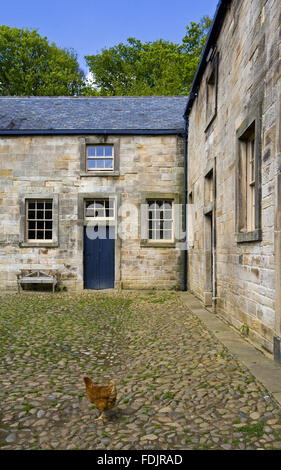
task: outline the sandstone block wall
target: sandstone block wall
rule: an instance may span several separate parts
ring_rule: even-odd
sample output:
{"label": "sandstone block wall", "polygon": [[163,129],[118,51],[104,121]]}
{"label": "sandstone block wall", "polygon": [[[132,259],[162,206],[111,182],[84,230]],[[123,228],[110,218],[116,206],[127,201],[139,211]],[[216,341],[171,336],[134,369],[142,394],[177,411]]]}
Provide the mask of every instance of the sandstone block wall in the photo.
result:
{"label": "sandstone block wall", "polygon": [[[219,54],[217,100],[217,114],[210,126],[206,130],[206,80],[210,71],[210,65],[208,65],[190,115],[188,154],[188,187],[193,189],[193,213],[194,240],[188,254],[188,276],[190,289],[204,301],[206,269],[206,242],[204,238],[204,230],[206,219],[203,213],[204,205],[204,171],[210,162],[215,162],[216,191],[215,210],[216,253],[215,258],[217,310],[238,328],[245,324],[249,326],[251,337],[272,352],[273,335],[280,330],[280,313],[276,307],[280,302],[280,196],[278,206],[278,173],[280,173],[280,120],[281,20],[281,5],[279,0],[233,0],[228,11],[217,42],[217,50]],[[236,132],[256,103],[261,103],[261,211],[262,240],[257,242],[237,243],[235,235],[235,173],[237,145]]]}
{"label": "sandstone block wall", "polygon": [[[0,288],[5,289],[16,289],[16,273],[21,269],[53,268],[59,270],[61,277],[61,285],[79,289],[83,288],[83,223],[78,218],[78,194],[102,194],[109,193],[118,195],[119,206],[125,203],[136,205],[140,209],[142,193],[146,191],[178,193],[183,193],[183,145],[181,136],[114,136],[113,140],[119,139],[120,149],[119,175],[94,177],[90,176],[81,176],[80,159],[80,143],[82,136],[12,136],[0,138]],[[127,288],[164,288],[182,284],[182,252],[173,247],[161,248],[143,248],[140,243],[140,215],[138,211],[136,222],[135,237],[117,241],[116,246],[119,258],[117,282]],[[57,247],[20,247],[20,200],[27,194],[58,195],[58,218],[59,230]],[[118,222],[127,222],[127,213],[118,215]],[[107,136],[107,142],[111,142],[111,137]]]}

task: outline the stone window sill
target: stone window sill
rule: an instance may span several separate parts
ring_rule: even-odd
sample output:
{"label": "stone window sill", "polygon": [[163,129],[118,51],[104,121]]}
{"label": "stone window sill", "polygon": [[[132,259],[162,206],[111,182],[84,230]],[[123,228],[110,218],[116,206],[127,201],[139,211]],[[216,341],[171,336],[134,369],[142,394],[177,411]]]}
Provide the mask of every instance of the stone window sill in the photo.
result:
{"label": "stone window sill", "polygon": [[80,176],[83,177],[105,177],[103,176],[110,177],[115,177],[120,176],[120,172],[118,171],[106,171],[92,172],[88,171],[90,172],[80,172]]}
{"label": "stone window sill", "polygon": [[256,230],[249,232],[240,232],[236,234],[236,239],[237,243],[241,243],[252,242],[261,241],[262,239],[262,233],[261,229],[256,229]]}
{"label": "stone window sill", "polygon": [[204,215],[206,215],[210,214],[213,210],[213,202],[210,202],[210,203],[205,206],[204,205],[203,211]]}
{"label": "stone window sill", "polygon": [[203,132],[207,133],[208,130],[215,119],[217,115],[217,110],[215,109],[212,114],[210,118],[207,121],[207,125],[206,123],[205,131]]}
{"label": "stone window sill", "polygon": [[172,242],[165,242],[155,241],[145,240],[141,240],[140,245],[141,247],[148,248],[175,248],[176,243],[174,241]]}
{"label": "stone window sill", "polygon": [[32,242],[20,242],[19,245],[21,247],[30,247],[47,248],[54,248],[59,246],[58,242],[51,242],[49,243],[44,241],[40,243]]}

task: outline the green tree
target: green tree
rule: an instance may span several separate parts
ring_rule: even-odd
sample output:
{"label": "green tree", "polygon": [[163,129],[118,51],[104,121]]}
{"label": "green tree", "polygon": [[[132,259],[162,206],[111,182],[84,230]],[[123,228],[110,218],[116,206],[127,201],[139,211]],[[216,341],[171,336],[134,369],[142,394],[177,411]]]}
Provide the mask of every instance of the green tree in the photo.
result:
{"label": "green tree", "polygon": [[128,38],[126,43],[121,43],[116,46],[107,49],[103,49],[101,53],[85,57],[93,78],[93,86],[86,86],[82,94],[105,95],[169,95],[188,94],[205,44],[208,30],[211,24],[211,18],[205,17],[198,23],[192,22],[186,28],[186,33],[180,45],[162,39],[152,42],[143,43],[135,38]]}
{"label": "green tree", "polygon": [[76,54],[72,49],[68,50],[59,48],[53,43],[50,44],[46,37],[42,37],[34,30],[13,28],[3,25],[0,28],[0,95],[37,96],[75,95],[80,93],[84,83],[84,74],[79,68]]}

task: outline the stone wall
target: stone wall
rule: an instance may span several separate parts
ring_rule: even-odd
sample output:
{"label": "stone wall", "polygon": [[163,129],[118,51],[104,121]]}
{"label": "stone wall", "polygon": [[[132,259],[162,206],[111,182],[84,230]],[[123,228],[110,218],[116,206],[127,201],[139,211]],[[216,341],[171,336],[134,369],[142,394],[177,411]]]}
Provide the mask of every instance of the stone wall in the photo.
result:
{"label": "stone wall", "polygon": [[[0,287],[6,289],[16,289],[16,273],[21,269],[53,268],[59,270],[61,275],[61,285],[79,289],[83,288],[83,223],[78,216],[78,194],[101,194],[109,193],[118,195],[119,205],[126,203],[136,205],[139,210],[143,192],[152,191],[160,193],[167,192],[178,194],[183,193],[183,144],[181,136],[116,136],[96,137],[100,140],[119,142],[119,165],[118,174],[114,176],[82,176],[80,157],[82,136],[12,136],[0,138]],[[116,284],[128,288],[167,288],[182,284],[182,252],[172,247],[142,247],[140,241],[140,219],[138,210],[135,228],[136,232],[133,238],[118,240],[116,246],[119,263],[117,267]],[[20,207],[22,198],[26,195],[58,195],[58,246],[50,247],[32,247],[20,246]],[[128,222],[127,211],[117,217],[119,224]]]}
{"label": "stone wall", "polygon": [[[188,169],[188,187],[190,192],[193,187],[193,243],[188,252],[188,272],[189,288],[209,306],[211,300],[206,294],[206,275],[208,252],[206,237],[207,218],[204,214],[205,170],[210,164],[214,164],[215,186],[215,199],[212,213],[215,221],[214,232],[216,239],[214,271],[215,275],[216,288],[211,294],[217,298],[212,302],[224,317],[239,328],[243,325],[248,325],[251,337],[272,352],[272,343],[275,332],[280,330],[280,325],[276,326],[276,289],[278,285],[280,297],[280,258],[275,257],[274,236],[275,230],[276,246],[280,254],[280,206],[278,210],[277,184],[278,165],[278,159],[277,140],[280,139],[280,100],[281,48],[280,44],[281,32],[281,6],[279,0],[233,0],[227,13],[217,43],[217,51],[219,55],[217,93],[217,112],[212,122],[208,125],[206,118],[206,96],[207,80],[211,71],[211,63],[208,64],[202,79],[200,88],[189,118]],[[236,183],[235,179],[237,152],[237,139],[236,132],[258,103],[261,103],[261,147],[260,151],[261,181],[259,189],[261,201],[261,222],[262,236],[260,241],[237,243],[235,217]]]}

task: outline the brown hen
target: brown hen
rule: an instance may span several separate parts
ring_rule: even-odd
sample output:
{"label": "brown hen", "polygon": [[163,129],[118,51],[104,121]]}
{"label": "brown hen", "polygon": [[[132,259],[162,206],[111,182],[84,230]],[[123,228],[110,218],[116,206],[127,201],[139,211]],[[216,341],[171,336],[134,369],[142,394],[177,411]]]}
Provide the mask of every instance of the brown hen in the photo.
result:
{"label": "brown hen", "polygon": [[90,378],[84,376],[83,378],[86,388],[86,394],[91,403],[93,403],[96,407],[96,408],[102,412],[100,416],[96,420],[96,421],[101,419],[105,421],[107,420],[106,411],[113,408],[116,402],[117,392],[116,387],[114,381],[110,381],[107,386],[103,386],[94,384]]}

